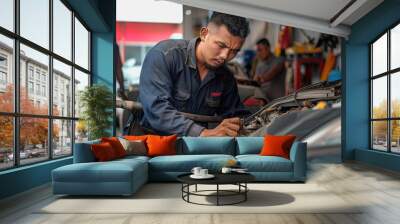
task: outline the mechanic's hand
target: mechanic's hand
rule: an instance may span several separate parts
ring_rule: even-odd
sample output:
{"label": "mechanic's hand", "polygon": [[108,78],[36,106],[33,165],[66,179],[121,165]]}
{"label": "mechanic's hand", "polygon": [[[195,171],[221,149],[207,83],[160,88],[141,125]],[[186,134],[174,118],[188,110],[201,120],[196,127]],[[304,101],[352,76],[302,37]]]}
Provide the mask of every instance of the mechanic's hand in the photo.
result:
{"label": "mechanic's hand", "polygon": [[201,132],[200,136],[204,137],[217,136],[230,136],[234,137],[237,136],[240,128],[240,119],[237,117],[234,118],[224,119],[216,128],[212,129],[205,129]]}
{"label": "mechanic's hand", "polygon": [[260,84],[262,84],[264,81],[263,77],[259,75],[255,75],[254,78],[254,80]]}

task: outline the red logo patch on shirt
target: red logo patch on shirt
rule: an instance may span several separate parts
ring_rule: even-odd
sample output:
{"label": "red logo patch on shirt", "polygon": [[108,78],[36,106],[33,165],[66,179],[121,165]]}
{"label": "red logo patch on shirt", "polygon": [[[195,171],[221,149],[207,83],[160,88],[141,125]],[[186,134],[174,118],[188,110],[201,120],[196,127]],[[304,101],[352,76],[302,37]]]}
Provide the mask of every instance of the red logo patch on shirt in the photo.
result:
{"label": "red logo patch on shirt", "polygon": [[220,92],[211,92],[211,96],[213,97],[217,97],[221,96],[222,93]]}

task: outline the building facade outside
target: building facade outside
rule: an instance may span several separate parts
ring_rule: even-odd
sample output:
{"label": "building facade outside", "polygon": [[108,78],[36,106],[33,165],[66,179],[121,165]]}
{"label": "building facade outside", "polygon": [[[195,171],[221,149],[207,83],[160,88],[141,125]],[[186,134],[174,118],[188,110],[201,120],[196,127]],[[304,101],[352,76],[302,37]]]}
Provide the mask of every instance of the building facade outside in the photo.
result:
{"label": "building facade outside", "polygon": [[[26,56],[25,52],[21,51],[20,58],[20,87],[21,91],[20,106],[21,113],[34,114],[48,114],[49,104],[49,96],[53,96],[53,115],[60,117],[72,117],[72,85],[71,68],[70,73],[61,71],[54,67],[53,78],[53,93],[49,94],[49,67],[32,58]],[[14,87],[13,60],[13,49],[5,43],[0,42],[0,96],[6,96],[7,93],[12,96]],[[53,119],[53,157],[71,154],[72,130],[72,124],[71,120],[59,119]],[[48,140],[47,136],[42,136],[45,140],[44,144],[22,144],[20,156],[21,160],[27,159],[26,163],[34,162],[35,157],[42,157],[43,154],[48,155]],[[7,147],[2,143],[0,151],[4,153],[0,159],[0,170],[2,164],[8,166],[13,159],[12,147]],[[76,102],[79,106],[79,97],[76,97]],[[76,110],[76,116],[79,117],[79,110]],[[79,81],[75,80],[75,85],[79,85]],[[2,106],[7,107],[2,101]],[[26,99],[23,97],[26,93]],[[12,108],[13,105],[7,105]],[[46,118],[44,122],[48,123]],[[6,136],[0,136],[1,139]]]}

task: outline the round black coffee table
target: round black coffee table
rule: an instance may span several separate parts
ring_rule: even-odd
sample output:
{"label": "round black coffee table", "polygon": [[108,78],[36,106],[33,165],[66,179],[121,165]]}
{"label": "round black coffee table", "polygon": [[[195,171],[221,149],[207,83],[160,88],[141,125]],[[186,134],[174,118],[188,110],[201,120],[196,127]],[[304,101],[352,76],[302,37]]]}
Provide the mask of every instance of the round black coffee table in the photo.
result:
{"label": "round black coffee table", "polygon": [[[255,178],[253,175],[246,173],[231,173],[225,174],[219,173],[213,174],[215,177],[211,179],[194,179],[190,177],[191,173],[186,174],[178,175],[177,180],[182,183],[182,199],[187,202],[190,203],[202,205],[217,205],[217,206],[238,204],[247,200],[247,193],[249,190],[246,184],[255,180]],[[197,203],[190,200],[190,196],[216,197],[216,204],[207,204]],[[234,196],[240,196],[239,200],[229,203],[221,203],[221,197],[231,197]],[[215,185],[217,189],[213,190],[198,190],[196,185]],[[238,186],[237,190],[228,190],[220,189],[220,185],[234,185]],[[194,191],[190,191],[190,186],[194,186],[192,185],[196,186]],[[215,194],[205,194],[210,192],[215,192]]]}

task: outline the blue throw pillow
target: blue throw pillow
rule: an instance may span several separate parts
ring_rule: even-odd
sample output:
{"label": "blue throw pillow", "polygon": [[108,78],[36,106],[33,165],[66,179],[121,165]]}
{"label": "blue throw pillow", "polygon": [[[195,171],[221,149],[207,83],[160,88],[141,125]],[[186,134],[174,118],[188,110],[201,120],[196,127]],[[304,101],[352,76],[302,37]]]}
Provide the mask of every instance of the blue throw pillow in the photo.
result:
{"label": "blue throw pillow", "polygon": [[252,154],[258,154],[260,153],[264,143],[264,137],[237,137],[236,139],[237,145],[237,149],[236,153],[237,155]]}
{"label": "blue throw pillow", "polygon": [[181,146],[181,154],[188,154],[192,155],[199,154],[221,154],[234,155],[235,151],[235,145],[234,138],[230,137],[183,137],[180,142]]}

